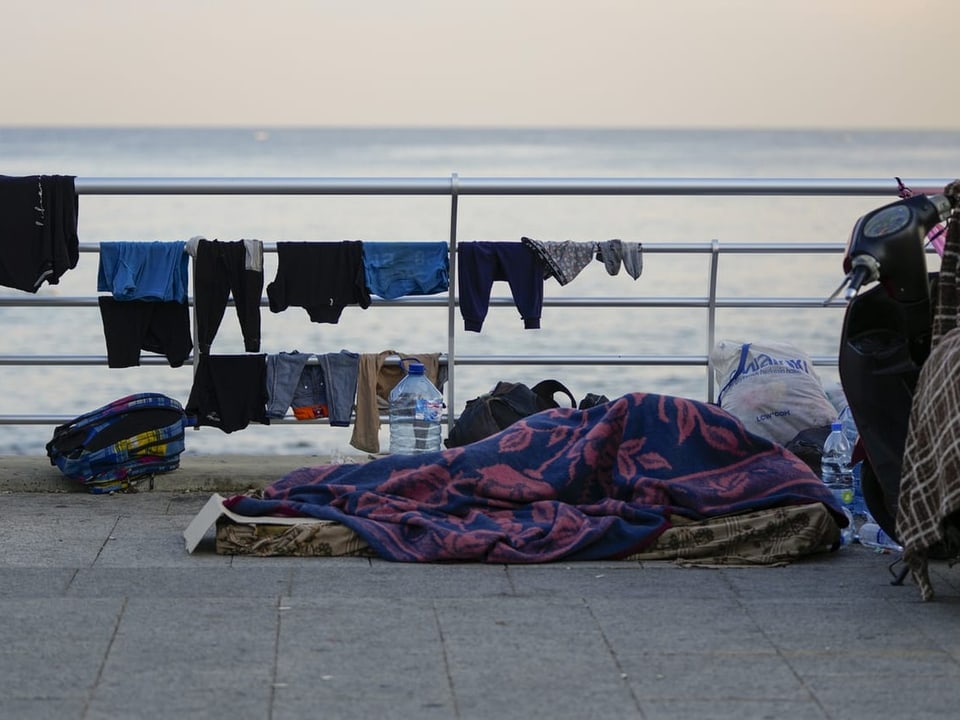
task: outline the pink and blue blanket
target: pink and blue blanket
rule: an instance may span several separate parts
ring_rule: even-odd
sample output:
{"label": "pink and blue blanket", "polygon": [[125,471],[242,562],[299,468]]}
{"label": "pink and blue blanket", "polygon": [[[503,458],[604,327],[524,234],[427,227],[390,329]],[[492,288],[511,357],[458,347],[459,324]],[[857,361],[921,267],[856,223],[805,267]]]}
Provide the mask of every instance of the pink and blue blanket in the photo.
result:
{"label": "pink and blue blanket", "polygon": [[235,496],[225,502],[230,509],[244,515],[303,516],[340,522],[354,530],[384,559],[409,562],[470,561],[517,563],[620,558],[648,547],[670,525],[673,514],[699,519],[781,506],[824,502],[841,525],[847,523],[833,496],[805,463],[782,447],[748,432],[736,418],[714,405],[666,395],[634,393],[586,410],[562,408],[535,414],[486,439],[467,446],[420,455],[387,456],[362,464],[303,467],[266,487],[261,497]]}

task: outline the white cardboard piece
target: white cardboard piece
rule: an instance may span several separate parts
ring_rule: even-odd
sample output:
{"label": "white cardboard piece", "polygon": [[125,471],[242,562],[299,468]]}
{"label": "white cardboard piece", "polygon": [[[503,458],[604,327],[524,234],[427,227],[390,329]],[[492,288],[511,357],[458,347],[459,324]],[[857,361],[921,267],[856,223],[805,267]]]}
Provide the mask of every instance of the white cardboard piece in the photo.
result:
{"label": "white cardboard piece", "polygon": [[206,534],[216,523],[219,518],[226,517],[235,522],[245,524],[294,525],[310,523],[325,522],[319,519],[304,517],[264,516],[248,516],[240,515],[226,508],[223,503],[224,499],[221,495],[214,493],[183,532],[187,552],[192,553]]}

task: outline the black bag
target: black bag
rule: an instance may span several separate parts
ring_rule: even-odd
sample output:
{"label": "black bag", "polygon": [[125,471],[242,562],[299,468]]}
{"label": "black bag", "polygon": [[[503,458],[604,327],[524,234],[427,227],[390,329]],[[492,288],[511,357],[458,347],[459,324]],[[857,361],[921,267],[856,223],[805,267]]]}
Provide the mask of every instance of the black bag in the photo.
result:
{"label": "black bag", "polygon": [[784,447],[797,456],[820,477],[822,473],[821,463],[824,444],[832,429],[832,424],[813,427],[801,431],[790,441]]}
{"label": "black bag", "polygon": [[457,447],[481,440],[502,430],[523,418],[544,410],[561,407],[553,398],[560,391],[570,399],[571,407],[576,407],[576,400],[570,391],[559,381],[547,379],[538,383],[531,388],[523,384],[499,381],[492,391],[467,402],[463,411],[456,421],[444,443],[447,448]]}

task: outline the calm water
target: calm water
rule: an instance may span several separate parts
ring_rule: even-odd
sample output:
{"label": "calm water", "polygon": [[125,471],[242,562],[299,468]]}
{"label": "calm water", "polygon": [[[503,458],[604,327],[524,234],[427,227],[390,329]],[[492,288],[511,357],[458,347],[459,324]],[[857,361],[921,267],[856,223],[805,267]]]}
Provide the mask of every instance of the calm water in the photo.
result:
{"label": "calm water", "polygon": [[[960,176],[960,133],[383,129],[0,129],[0,174],[58,173],[89,177],[446,177],[455,172],[464,177],[742,177],[907,178]],[[459,202],[459,240],[517,240],[524,235],[544,240],[603,240],[615,237],[640,242],[845,241],[856,218],[885,201],[877,198],[465,198]],[[441,197],[80,197],[80,241],[175,240],[199,235],[228,241],[251,236],[269,242],[288,240],[448,240],[449,200]],[[458,332],[458,355],[706,353],[705,315],[701,311],[544,309],[541,331],[522,331],[514,308],[493,308],[481,334]],[[298,307],[276,315],[263,308],[263,351],[425,351],[446,349],[446,310],[346,309],[339,325],[313,325]],[[3,413],[76,415],[134,391],[159,390],[185,401],[191,385],[189,368],[10,367],[0,372]],[[703,369],[494,367],[458,368],[457,406],[502,379],[533,380],[556,375],[579,396],[591,391],[614,395],[640,390],[705,398]],[[3,354],[105,354],[97,308],[0,308]],[[720,296],[747,294],[826,297],[840,280],[836,259],[730,258],[721,262]],[[705,295],[707,287],[705,259],[648,254],[641,279],[608,276],[596,262],[565,289],[548,280],[547,296]],[[208,427],[187,437],[188,452],[350,452],[349,432],[322,426],[269,428],[254,426],[229,436]],[[841,313],[756,311],[719,319],[719,338],[792,340],[815,356],[835,353]],[[0,427],[0,453],[40,454],[52,431],[50,426]],[[85,254],[58,286],[44,286],[42,295],[81,296],[95,294],[96,254]],[[213,350],[219,353],[243,352],[238,326],[229,307]],[[275,256],[268,255],[265,280],[273,280]],[[506,287],[496,286],[494,296],[507,296]]]}

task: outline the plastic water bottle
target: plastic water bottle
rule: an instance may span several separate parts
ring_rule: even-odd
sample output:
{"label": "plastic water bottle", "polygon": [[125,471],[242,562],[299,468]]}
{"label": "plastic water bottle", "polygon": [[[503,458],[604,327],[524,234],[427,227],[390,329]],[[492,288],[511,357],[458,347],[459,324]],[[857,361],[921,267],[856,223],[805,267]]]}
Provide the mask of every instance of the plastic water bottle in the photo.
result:
{"label": "plastic water bottle", "polygon": [[839,413],[838,420],[841,424],[843,432],[852,450],[855,445],[859,436],[858,429],[850,407],[845,404]]}
{"label": "plastic water bottle", "polygon": [[[859,531],[855,529],[874,520],[867,507],[862,491],[861,476],[863,463],[859,462],[852,466],[853,478],[853,498],[850,508],[855,524],[854,540],[859,540]],[[841,423],[843,432],[851,448],[851,453],[859,438],[858,428],[849,405],[844,403],[838,418]]]}
{"label": "plastic water bottle", "polygon": [[394,387],[389,396],[390,441],[389,448],[391,454],[415,454],[441,450],[441,421],[443,404],[443,395],[430,381],[424,373],[424,367],[421,363],[411,362],[408,368],[407,375]]}
{"label": "plastic water bottle", "polygon": [[894,552],[902,552],[903,548],[890,537],[884,531],[877,523],[872,521],[864,523],[860,528],[859,533],[859,541],[862,545],[879,550],[888,550]]}
{"label": "plastic water bottle", "polygon": [[853,477],[853,500],[851,505],[851,509],[855,518],[862,520],[866,520],[870,515],[863,495],[861,477],[863,462],[859,462],[852,467]]}
{"label": "plastic water bottle", "polygon": [[854,487],[853,500],[851,504],[851,511],[854,521],[854,540],[859,542],[860,538],[859,528],[868,523],[876,523],[868,508],[862,490],[862,480],[861,476],[863,463],[859,461],[853,468],[853,481]]}
{"label": "plastic water bottle", "polygon": [[842,529],[842,540],[844,544],[848,544],[854,540],[853,508],[854,496],[854,480],[853,471],[850,464],[851,458],[851,447],[842,429],[842,424],[839,420],[832,423],[831,432],[824,444],[821,462],[821,476],[824,483],[833,493],[843,508],[850,522],[847,528]]}

